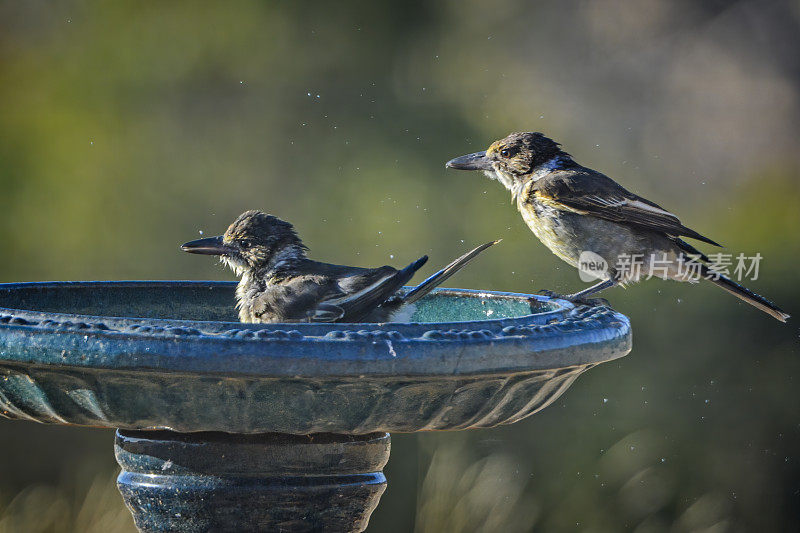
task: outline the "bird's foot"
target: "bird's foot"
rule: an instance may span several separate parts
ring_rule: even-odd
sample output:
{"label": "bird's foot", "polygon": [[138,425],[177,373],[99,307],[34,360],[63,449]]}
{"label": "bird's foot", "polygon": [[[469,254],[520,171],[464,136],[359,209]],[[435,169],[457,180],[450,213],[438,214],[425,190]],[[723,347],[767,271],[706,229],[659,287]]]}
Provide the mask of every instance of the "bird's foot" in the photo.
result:
{"label": "bird's foot", "polygon": [[578,293],[565,295],[557,293],[553,291],[545,289],[541,289],[537,293],[552,299],[560,299],[569,301],[576,305],[583,305],[593,307],[606,306],[610,306],[609,302],[604,298],[591,298],[582,296]]}
{"label": "bird's foot", "polygon": [[577,305],[583,305],[591,307],[610,307],[610,303],[607,299],[598,297],[595,298],[577,297],[575,298],[566,298],[571,302]]}

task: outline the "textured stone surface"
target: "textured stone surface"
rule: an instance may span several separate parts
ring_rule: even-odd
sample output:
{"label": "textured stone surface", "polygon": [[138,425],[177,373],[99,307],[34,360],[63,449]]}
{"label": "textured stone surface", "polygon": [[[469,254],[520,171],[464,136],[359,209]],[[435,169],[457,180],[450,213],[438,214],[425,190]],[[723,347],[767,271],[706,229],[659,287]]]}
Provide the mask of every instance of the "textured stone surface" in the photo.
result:
{"label": "textured stone surface", "polygon": [[222,378],[153,373],[144,376],[128,372],[94,371],[71,372],[38,368],[2,366],[0,370],[0,411],[6,417],[46,422],[129,428],[168,428],[175,431],[220,430],[236,433],[259,433],[269,431],[299,434],[326,432],[361,434],[377,431],[404,432],[488,427],[514,422],[543,408],[560,395],[588,366],[578,366],[560,370],[525,372],[508,375],[433,378],[311,379]]}

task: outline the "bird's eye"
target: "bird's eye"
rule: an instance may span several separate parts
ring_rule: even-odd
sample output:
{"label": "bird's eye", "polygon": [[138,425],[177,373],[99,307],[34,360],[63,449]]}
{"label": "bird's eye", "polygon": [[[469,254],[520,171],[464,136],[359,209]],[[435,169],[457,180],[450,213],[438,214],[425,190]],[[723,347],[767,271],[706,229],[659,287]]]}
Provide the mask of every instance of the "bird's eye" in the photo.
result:
{"label": "bird's eye", "polygon": [[508,158],[510,154],[510,151],[507,149],[503,149],[500,151],[500,155],[505,158]]}

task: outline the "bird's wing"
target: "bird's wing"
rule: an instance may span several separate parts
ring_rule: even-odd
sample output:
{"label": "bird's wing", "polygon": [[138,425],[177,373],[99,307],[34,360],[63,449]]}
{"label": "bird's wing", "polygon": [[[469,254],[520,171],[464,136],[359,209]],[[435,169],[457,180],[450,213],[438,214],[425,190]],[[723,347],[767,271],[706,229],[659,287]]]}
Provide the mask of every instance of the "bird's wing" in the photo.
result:
{"label": "bird's wing", "polygon": [[302,271],[270,285],[249,303],[250,314],[259,322],[296,322],[300,321],[323,322],[358,322],[396,293],[428,259],[424,256],[401,271],[389,266],[372,269],[334,265],[312,262],[303,265]]}
{"label": "bird's wing", "polygon": [[[327,299],[339,297],[345,294],[340,289],[334,279],[312,274],[301,274],[272,285],[265,290],[251,301],[251,313],[259,322],[293,322],[309,320],[309,311],[317,308],[321,303]],[[340,313],[333,308],[321,308],[316,317],[321,321],[334,321]]]}
{"label": "bird's wing", "polygon": [[586,169],[557,171],[533,183],[528,192],[528,200],[535,200],[547,205],[624,224],[631,225],[677,237],[682,236],[693,238],[717,246],[721,245],[683,225],[678,217],[652,202],[630,192],[603,174]]}
{"label": "bird's wing", "polygon": [[360,272],[356,275],[340,278],[339,286],[344,295],[327,299],[309,315],[313,321],[318,311],[322,311],[324,316],[332,316],[329,312],[335,309],[341,311],[341,316],[335,320],[345,322],[357,322],[361,320],[370,312],[385,302],[413,277],[416,271],[424,265],[428,256],[424,256],[400,271],[388,266]]}

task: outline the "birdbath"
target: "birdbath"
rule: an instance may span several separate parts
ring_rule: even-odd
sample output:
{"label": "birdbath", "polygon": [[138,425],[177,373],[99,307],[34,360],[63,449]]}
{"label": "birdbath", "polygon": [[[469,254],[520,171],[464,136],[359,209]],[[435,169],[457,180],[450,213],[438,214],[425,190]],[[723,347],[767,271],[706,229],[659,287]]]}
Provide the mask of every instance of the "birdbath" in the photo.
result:
{"label": "birdbath", "polygon": [[566,391],[579,375],[596,364],[626,355],[632,346],[629,319],[607,307],[575,306],[567,301],[539,296],[495,292],[439,289],[420,301],[411,323],[363,324],[242,324],[234,321],[234,282],[147,281],[143,282],[67,282],[0,284],[0,414],[9,418],[51,423],[117,428],[114,453],[122,469],[117,485],[140,531],[363,531],[387,484],[382,470],[389,457],[391,432],[474,429],[514,423],[544,408]]}

